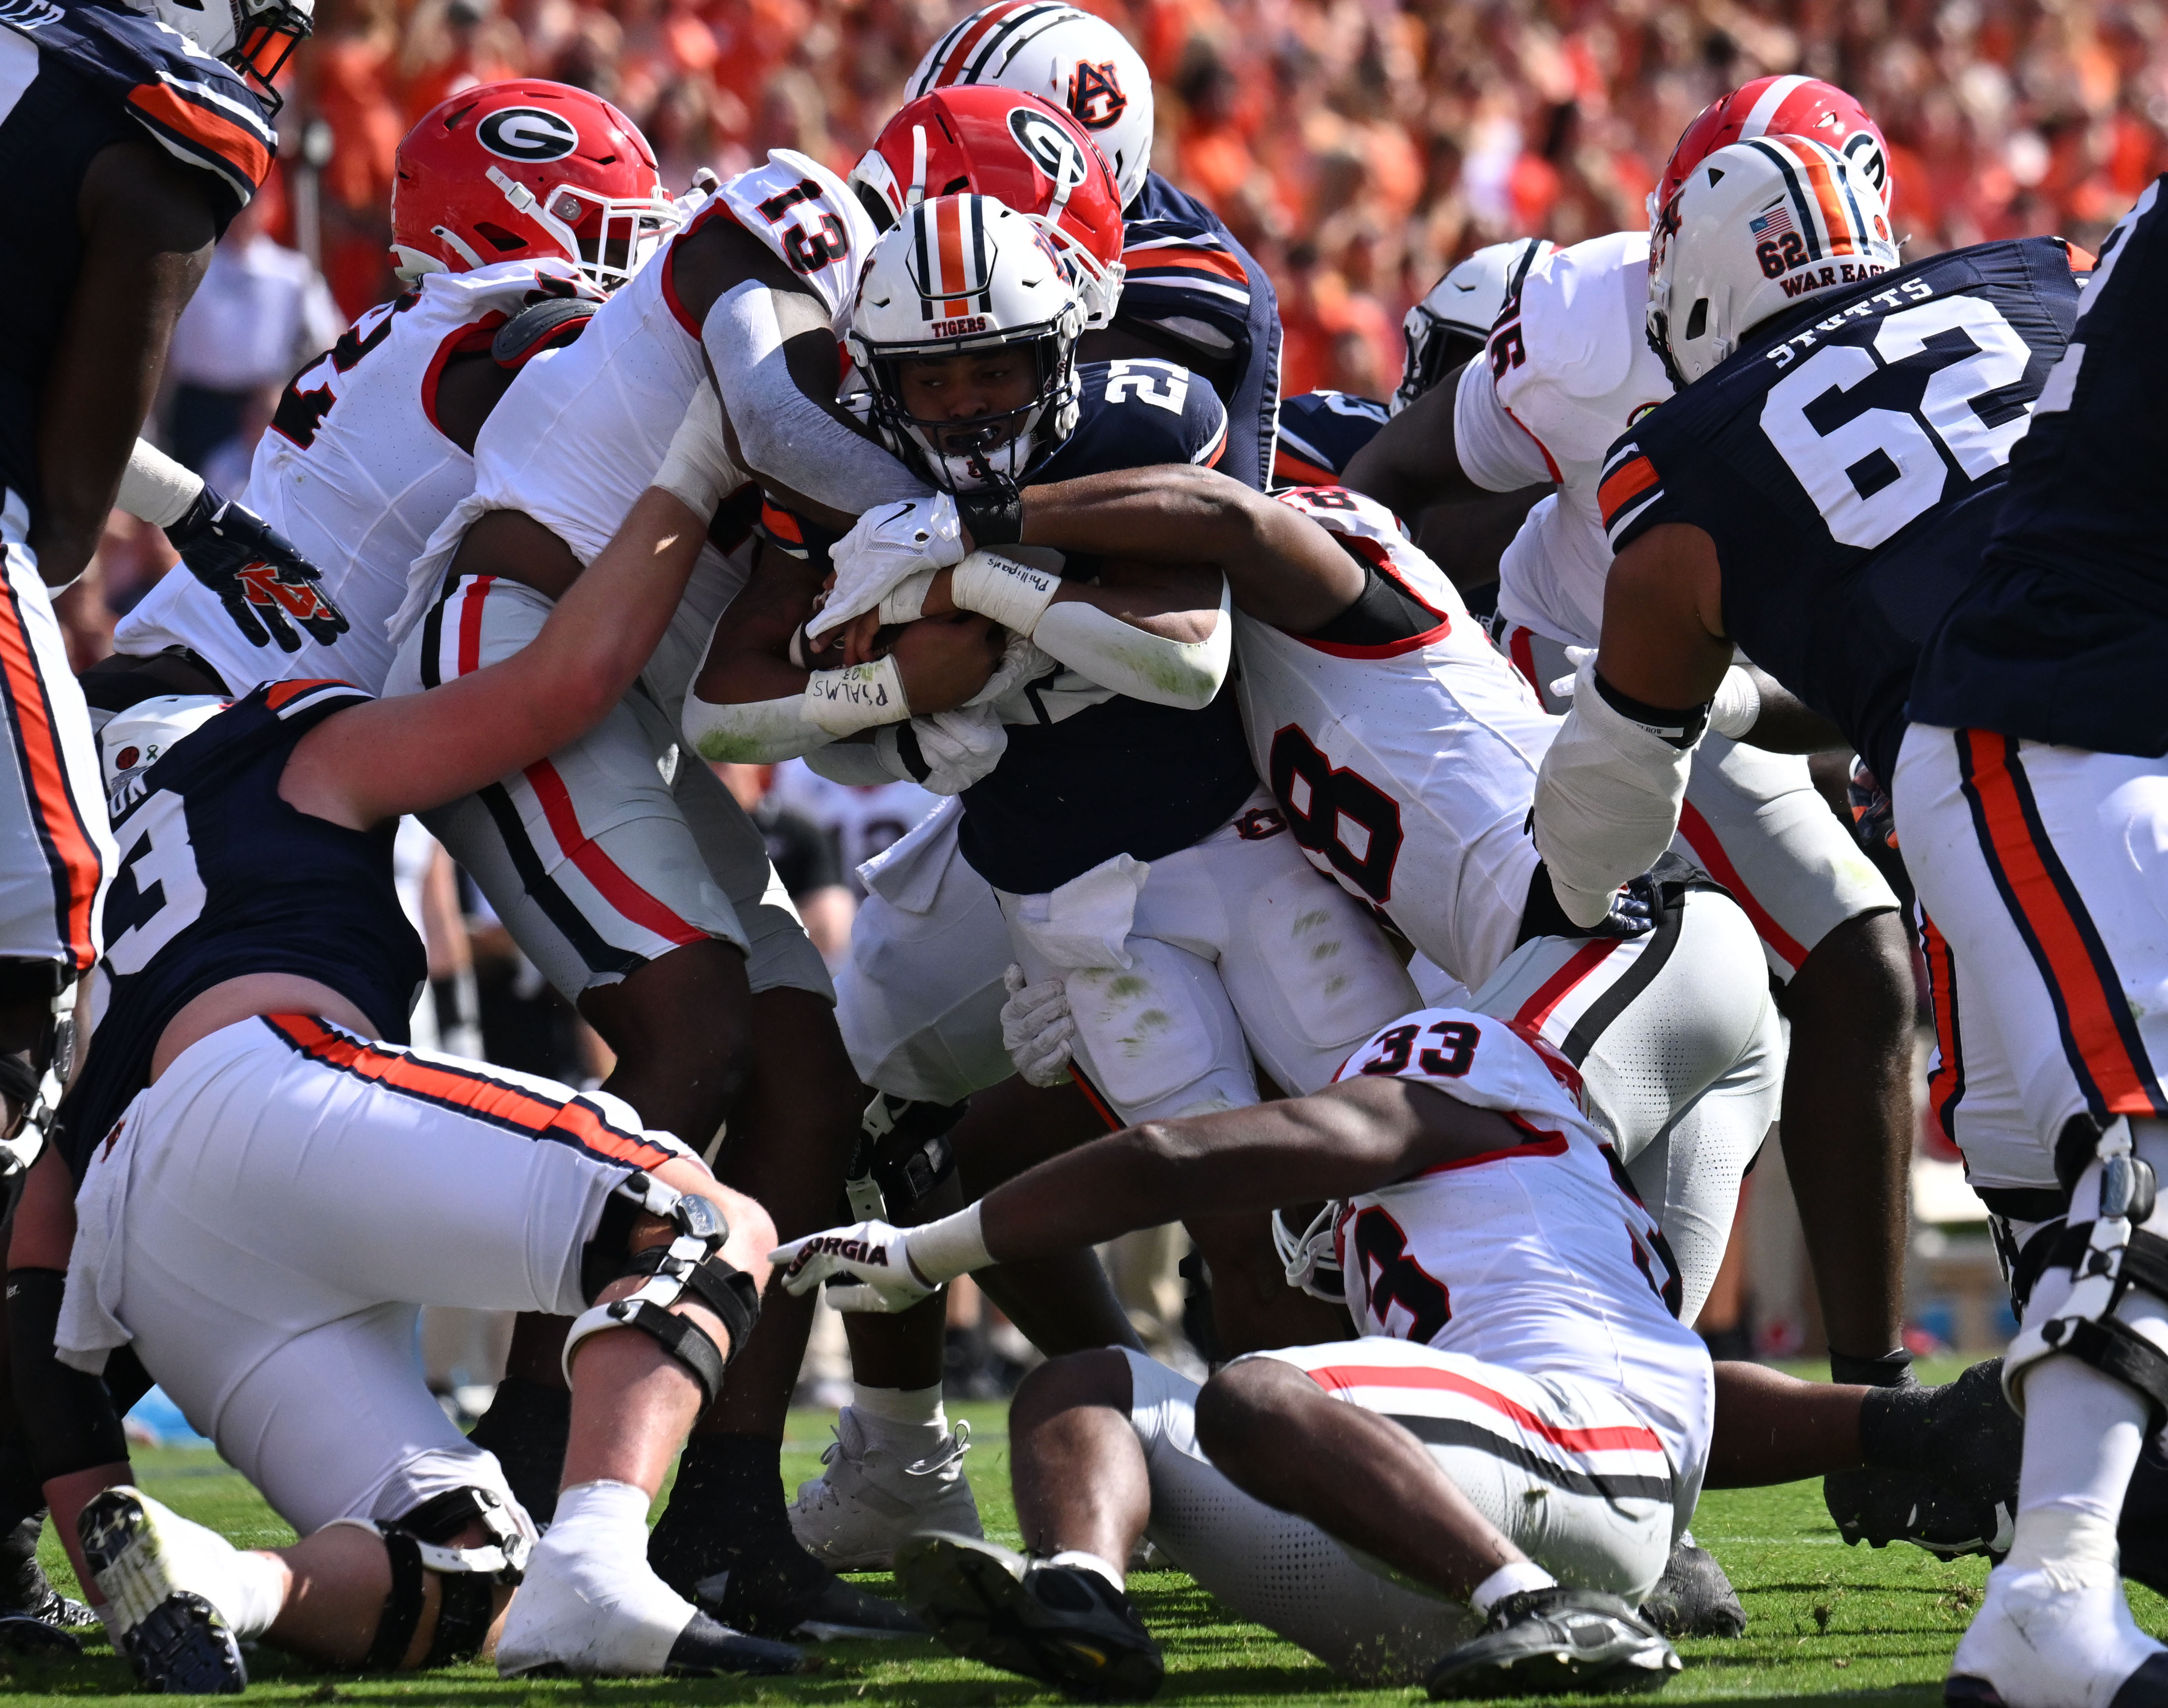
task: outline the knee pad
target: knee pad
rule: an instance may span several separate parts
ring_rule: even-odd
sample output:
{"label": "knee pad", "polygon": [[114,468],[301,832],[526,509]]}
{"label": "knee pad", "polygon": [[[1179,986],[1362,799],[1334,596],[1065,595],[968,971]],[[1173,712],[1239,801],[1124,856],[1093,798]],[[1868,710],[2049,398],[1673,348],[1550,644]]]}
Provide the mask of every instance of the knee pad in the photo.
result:
{"label": "knee pad", "polygon": [[[387,1525],[343,1520],[376,1530],[386,1545],[392,1580],[375,1638],[362,1665],[365,1672],[396,1671],[413,1639],[423,1611],[425,1574],[433,1573],[441,1579],[438,1619],[422,1664],[429,1668],[468,1659],[478,1652],[489,1635],[497,1587],[519,1583],[532,1543],[497,1493],[469,1486],[446,1491]],[[448,1540],[478,1520],[490,1535],[488,1543],[467,1546],[449,1546]]]}
{"label": "knee pad", "polygon": [[859,1135],[844,1185],[852,1221],[895,1221],[955,1173],[956,1159],[948,1136],[970,1109],[969,1098],[948,1105],[911,1100],[877,1091],[863,1111]]}
{"label": "knee pad", "polygon": [[[671,1223],[677,1232],[671,1242],[630,1254],[614,1274],[596,1278],[593,1241],[582,1274],[594,1292],[619,1276],[644,1276],[650,1278],[633,1293],[613,1303],[595,1305],[575,1320],[566,1339],[562,1363],[569,1384],[574,1350],[586,1337],[605,1329],[628,1326],[648,1334],[695,1375],[710,1405],[720,1392],[728,1364],[741,1350],[760,1317],[760,1294],[751,1277],[719,1256],[729,1237],[729,1226],[715,1204],[703,1196],[680,1193],[644,1173],[635,1172],[617,1187],[614,1201]],[[694,1320],[668,1308],[689,1294],[720,1318],[731,1333],[727,1355]]]}
{"label": "knee pad", "polygon": [[2024,1371],[2050,1355],[2064,1354],[2076,1357],[2141,1396],[2149,1407],[2149,1435],[2168,1422],[2168,1352],[2118,1318],[2118,1308],[2133,1290],[2168,1305],[2168,1239],[2144,1230],[2157,1201],[2157,1184],[2152,1167],[2134,1152],[2128,1121],[2118,1118],[2105,1126],[2080,1115],[2065,1125],[2055,1148],[2058,1175],[2072,1186],[2091,1161],[2100,1163],[2099,1210],[2093,1221],[2072,1223],[2058,1235],[2040,1268],[2070,1268],[2073,1278],[2069,1295],[2044,1321],[2022,1328],[2005,1355],[2004,1385],[2012,1405],[2022,1411],[2022,1382]]}

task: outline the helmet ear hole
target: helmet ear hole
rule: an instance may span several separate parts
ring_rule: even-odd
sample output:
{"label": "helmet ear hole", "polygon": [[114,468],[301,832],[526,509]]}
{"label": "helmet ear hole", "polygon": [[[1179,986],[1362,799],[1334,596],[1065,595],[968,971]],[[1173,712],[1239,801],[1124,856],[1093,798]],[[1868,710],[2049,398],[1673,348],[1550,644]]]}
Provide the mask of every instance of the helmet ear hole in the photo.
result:
{"label": "helmet ear hole", "polygon": [[1684,336],[1688,341],[1698,340],[1706,334],[1709,305],[1709,300],[1704,297],[1697,299],[1690,311]]}
{"label": "helmet ear hole", "polygon": [[527,247],[528,240],[514,234],[502,226],[488,221],[477,221],[474,228],[477,233],[487,240],[495,248],[502,252],[510,252]]}

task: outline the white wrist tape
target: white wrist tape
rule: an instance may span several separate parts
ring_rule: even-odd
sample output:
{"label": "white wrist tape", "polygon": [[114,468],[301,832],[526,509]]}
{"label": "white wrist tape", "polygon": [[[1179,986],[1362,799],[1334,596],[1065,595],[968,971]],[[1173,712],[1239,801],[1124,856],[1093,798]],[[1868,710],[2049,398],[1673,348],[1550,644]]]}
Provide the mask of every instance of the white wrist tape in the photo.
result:
{"label": "white wrist tape", "polygon": [[116,507],[162,528],[180,520],[205,488],[204,479],[140,438],[123,474]]}
{"label": "white wrist tape", "polygon": [[878,607],[879,620],[881,624],[903,623],[917,619],[924,614],[924,603],[938,571],[931,569],[917,571],[905,577],[881,599]]}
{"label": "white wrist tape", "polygon": [[678,427],[650,485],[670,493],[704,521],[712,517],[725,495],[744,485],[747,478],[731,459],[724,435],[719,402],[712,386],[704,380],[697,388],[684,419]]}
{"label": "white wrist tape", "polygon": [[964,1274],[992,1264],[981,1233],[981,1205],[975,1202],[964,1210],[904,1232],[906,1261],[922,1280],[937,1286]]}
{"label": "white wrist tape", "polygon": [[1537,849],[1547,864],[1560,905],[1576,925],[1590,927],[1604,917],[1617,885],[1645,871],[1667,848],[1676,831],[1692,756],[1692,745],[1682,748],[1613,708],[1597,686],[1592,658],[1581,665],[1571,708],[1543,761],[1535,792],[1532,825]]}
{"label": "white wrist tape", "polygon": [[805,719],[836,737],[906,719],[911,715],[895,659],[891,655],[864,664],[813,672],[802,697]]}
{"label": "white wrist tape", "polygon": [[1717,690],[1708,713],[1708,729],[1716,734],[1735,740],[1746,739],[1759,719],[1762,703],[1759,686],[1749,671],[1735,665],[1728,669]]}
{"label": "white wrist tape", "polygon": [[1103,687],[1141,701],[1194,710],[1210,703],[1224,682],[1230,663],[1233,628],[1225,581],[1212,633],[1204,642],[1180,642],[1154,635],[1081,601],[1066,601],[1050,607],[1031,633],[1032,644]]}
{"label": "white wrist tape", "polygon": [[982,613],[1016,634],[1031,636],[1062,585],[1060,577],[996,550],[982,549],[970,554],[953,570],[951,597],[958,607]]}
{"label": "white wrist tape", "polygon": [[768,764],[805,756],[834,740],[832,732],[808,720],[804,693],[756,703],[715,704],[689,692],[685,697],[680,729],[688,744],[705,761],[721,763]]}

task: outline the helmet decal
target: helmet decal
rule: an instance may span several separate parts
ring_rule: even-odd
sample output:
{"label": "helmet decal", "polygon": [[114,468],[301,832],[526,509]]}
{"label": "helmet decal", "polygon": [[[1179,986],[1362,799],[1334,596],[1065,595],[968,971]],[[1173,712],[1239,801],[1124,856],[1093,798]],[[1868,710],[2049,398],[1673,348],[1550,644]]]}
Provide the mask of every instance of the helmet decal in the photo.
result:
{"label": "helmet decal", "polygon": [[1066,106],[1089,130],[1103,130],[1115,123],[1127,109],[1129,100],[1121,90],[1117,64],[1111,61],[1097,64],[1079,60],[1069,79]]}
{"label": "helmet decal", "polygon": [[573,152],[580,140],[576,127],[562,115],[534,107],[512,107],[497,109],[481,119],[475,132],[482,146],[500,157],[529,163],[539,163],[560,159]]}
{"label": "helmet decal", "polygon": [[983,203],[976,196],[943,197],[926,206],[931,217],[917,220],[906,267],[922,302],[922,316],[928,321],[970,316],[975,297],[981,313],[990,309],[990,258],[986,241]]}
{"label": "helmet decal", "polygon": [[1007,125],[1017,141],[1064,194],[1083,183],[1091,172],[1081,144],[1047,112],[1031,106],[1020,104],[1011,113]]}

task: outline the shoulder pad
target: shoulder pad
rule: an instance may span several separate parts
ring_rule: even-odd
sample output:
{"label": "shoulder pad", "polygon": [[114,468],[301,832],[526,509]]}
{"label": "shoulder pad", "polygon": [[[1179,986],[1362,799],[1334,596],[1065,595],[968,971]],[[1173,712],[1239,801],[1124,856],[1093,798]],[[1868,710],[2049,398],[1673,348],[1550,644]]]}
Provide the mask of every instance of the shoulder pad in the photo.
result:
{"label": "shoulder pad", "polygon": [[[1629,299],[1645,300],[1648,240],[1643,232],[1619,233],[1552,252],[1537,260],[1524,282],[1520,300],[1522,335],[1528,360],[1509,376],[1521,387],[1549,383],[1576,397],[1602,397],[1625,383],[1643,338],[1641,316],[1632,311]],[[1508,375],[1500,375],[1501,388],[1510,382]]]}
{"label": "shoulder pad", "polygon": [[492,357],[500,367],[517,370],[541,351],[568,346],[580,336],[600,305],[580,299],[553,298],[522,309],[497,330],[491,344]]}
{"label": "shoulder pad", "polygon": [[715,193],[711,204],[724,207],[736,223],[772,249],[821,299],[834,316],[848,310],[859,270],[879,236],[857,196],[834,172],[808,156],[788,149],[776,149],[765,162],[726,181]]}

